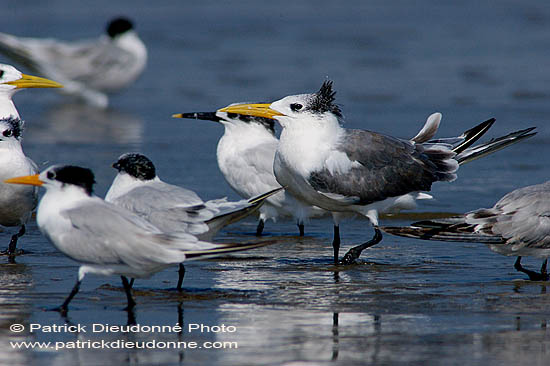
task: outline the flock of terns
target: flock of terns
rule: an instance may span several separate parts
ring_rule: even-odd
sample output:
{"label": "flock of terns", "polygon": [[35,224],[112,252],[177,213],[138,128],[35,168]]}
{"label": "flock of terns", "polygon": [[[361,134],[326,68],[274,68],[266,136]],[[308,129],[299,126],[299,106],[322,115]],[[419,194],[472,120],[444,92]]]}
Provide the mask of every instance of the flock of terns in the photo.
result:
{"label": "flock of terns", "polygon": [[[11,258],[18,254],[17,241],[25,232],[25,226],[38,202],[37,188],[43,186],[46,190],[37,207],[36,218],[39,229],[57,249],[80,264],[77,282],[68,297],[56,310],[65,314],[86,273],[121,276],[130,310],[136,305],[131,291],[135,278],[145,278],[172,265],[180,265],[177,289],[181,290],[185,261],[211,257],[272,244],[273,239],[248,243],[217,244],[210,241],[220,229],[253,213],[259,216],[256,234],[261,235],[267,220],[293,216],[301,236],[305,233],[305,223],[313,218],[331,215],[334,223],[333,251],[335,265],[354,264],[363,250],[382,241],[382,231],[397,235],[429,240],[481,242],[497,253],[518,257],[514,268],[527,274],[531,280],[547,280],[546,259],[550,254],[550,182],[518,189],[506,195],[491,208],[473,211],[458,217],[414,223],[407,227],[379,227],[378,214],[414,208],[416,199],[431,199],[426,193],[434,182],[455,180],[460,166],[533,136],[532,127],[476,144],[494,123],[494,119],[487,120],[455,137],[434,138],[441,120],[441,113],[431,114],[418,134],[410,139],[402,139],[366,130],[342,128],[342,114],[331,81],[325,81],[318,92],[288,96],[272,103],[260,104],[233,104],[212,112],[180,113],[172,117],[208,120],[224,125],[224,133],[217,145],[218,165],[227,182],[244,199],[236,202],[219,199],[204,202],[195,192],[161,181],[150,158],[138,153],[124,153],[112,165],[118,172],[104,200],[93,194],[94,176],[90,169],[69,165],[54,165],[39,173],[36,164],[24,154],[21,145],[23,122],[11,98],[17,91],[27,88],[57,88],[98,107],[107,107],[107,92],[125,87],[137,78],[145,68],[147,52],[128,19],[118,18],[109,23],[106,35],[96,40],[68,43],[52,39],[24,38],[0,33],[0,52],[40,74],[57,81],[23,74],[10,65],[0,65],[0,226],[18,228],[4,253]],[[374,227],[374,236],[364,243],[353,247],[340,259],[340,221],[351,215],[365,216]],[[545,258],[540,272],[528,270],[521,266],[521,255]],[[282,127],[280,138],[274,133],[276,121]]]}

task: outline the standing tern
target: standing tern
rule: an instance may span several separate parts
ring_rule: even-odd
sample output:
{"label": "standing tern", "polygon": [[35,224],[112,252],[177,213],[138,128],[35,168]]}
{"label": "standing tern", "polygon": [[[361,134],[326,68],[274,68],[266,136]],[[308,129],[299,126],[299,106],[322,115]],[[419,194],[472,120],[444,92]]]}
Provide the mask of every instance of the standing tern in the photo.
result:
{"label": "standing tern", "polygon": [[[172,117],[208,120],[220,123],[224,126],[224,133],[217,144],[217,158],[218,166],[231,188],[242,197],[248,199],[280,186],[275,177],[273,170],[273,162],[278,143],[275,133],[273,119],[217,111],[217,112],[174,114]],[[317,207],[306,204],[294,198],[290,193],[284,191],[268,198],[266,203],[259,210],[260,214],[256,234],[261,236],[265,221],[270,219],[274,221],[279,217],[294,217],[299,230],[300,236],[304,236],[304,223],[311,217],[320,217],[328,214],[328,212]]]}
{"label": "standing tern", "polygon": [[[550,181],[541,184],[529,186],[517,189],[507,194],[496,203],[492,208],[475,210],[460,216],[446,219],[417,222],[408,227],[381,227],[386,232],[396,235],[427,240],[434,240],[464,242],[478,242],[487,244],[492,251],[508,256],[518,256],[514,266],[516,270],[526,273],[531,280],[549,281],[550,277],[547,272],[547,259],[550,255]],[[521,267],[521,256],[533,256],[544,259],[540,274]]]}
{"label": "standing tern", "polygon": [[[236,202],[229,202],[224,198],[204,202],[195,192],[181,187],[164,182],[157,176],[156,169],[152,161],[144,155],[136,153],[127,153],[120,156],[112,166],[117,169],[118,173],[106,195],[105,200],[133,212],[150,222],[164,232],[172,233],[177,232],[189,233],[196,236],[201,240],[210,241],[215,234],[222,228],[232,223],[239,221],[255,211],[272,195],[283,188],[279,187],[248,200],[243,200]],[[181,290],[185,269],[180,263],[179,277],[177,289]]]}
{"label": "standing tern", "polygon": [[382,213],[415,208],[415,199],[427,197],[419,191],[429,191],[435,181],[454,181],[459,165],[483,156],[533,135],[529,133],[533,128],[516,132],[482,145],[469,147],[493,124],[494,120],[487,121],[475,127],[456,139],[430,140],[438,129],[442,114],[436,113],[429,117],[421,132],[411,140],[405,140],[365,130],[343,128],[340,124],[342,114],[339,106],[335,104],[331,81],[326,81],[317,93],[289,96],[270,104],[244,104],[227,107],[219,111],[276,119],[283,128],[274,161],[274,172],[278,182],[296,197],[309,204],[331,211],[334,222],[334,263],[338,263],[338,254],[340,245],[339,224],[342,213],[357,213],[369,219],[375,230],[375,236],[369,241],[350,249],[340,263],[351,264],[358,258],[363,250],[379,242],[383,238],[378,226],[378,214]]}
{"label": "standing tern", "polygon": [[[12,96],[17,92],[25,88],[56,88],[62,85],[50,80],[23,74],[12,66],[0,63],[0,182],[13,176],[33,174],[37,172],[37,165],[24,154],[21,144],[21,138],[24,124],[12,100]],[[7,251],[1,252],[11,256],[15,255],[18,238],[25,234],[25,223],[26,223],[37,203],[37,189],[34,187],[16,186],[0,183],[0,225],[8,227],[19,227],[19,231],[12,236]]]}
{"label": "standing tern", "polygon": [[105,34],[96,39],[81,40],[70,42],[49,38],[36,38],[18,37],[10,34],[0,33],[0,51],[17,62],[40,74],[61,82],[66,87],[60,92],[78,97],[89,104],[102,108],[106,108],[108,104],[108,98],[105,92],[115,92],[127,86],[136,80],[144,70],[147,60],[147,49],[134,30],[131,22],[125,18],[116,18],[109,22]]}
{"label": "standing tern", "polygon": [[87,273],[106,275],[120,275],[126,293],[129,310],[136,305],[131,293],[131,285],[127,278],[145,278],[172,265],[188,260],[200,259],[253,248],[269,244],[267,242],[251,244],[215,244],[202,241],[190,234],[180,233],[165,233],[143,218],[125,209],[107,202],[93,194],[94,175],[91,170],[77,166],[63,165],[54,165],[39,174],[12,178],[4,181],[11,184],[22,184],[45,187],[46,191],[39,203],[37,211],[37,223],[40,230],[57,249],[72,259],[81,263],[77,281],[71,292],[61,306],[54,310],[67,314],[69,303],[79,290],[80,284]]}

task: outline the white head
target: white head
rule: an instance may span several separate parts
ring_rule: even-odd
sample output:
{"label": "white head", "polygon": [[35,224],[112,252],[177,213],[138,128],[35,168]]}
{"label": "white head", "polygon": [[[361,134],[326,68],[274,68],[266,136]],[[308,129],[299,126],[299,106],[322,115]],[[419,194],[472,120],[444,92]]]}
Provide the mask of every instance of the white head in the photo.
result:
{"label": "white head", "polygon": [[222,112],[276,119],[280,123],[283,128],[293,127],[307,123],[323,125],[338,125],[342,115],[340,108],[334,102],[334,97],[335,93],[332,89],[332,81],[325,81],[318,92],[310,94],[302,94],[289,96],[269,104],[237,104],[221,109]]}
{"label": "white head", "polygon": [[70,189],[80,191],[86,195],[91,196],[93,192],[93,187],[95,180],[93,172],[89,169],[76,166],[66,165],[55,165],[48,168],[39,174],[12,178],[3,182],[13,184],[22,184],[38,186],[44,186],[47,190],[52,189],[59,190]]}
{"label": "white head", "polygon": [[0,117],[20,117],[11,99],[14,94],[21,89],[30,88],[57,88],[62,87],[62,85],[53,81],[43,78],[27,75],[22,73],[11,65],[4,64],[0,64]]}

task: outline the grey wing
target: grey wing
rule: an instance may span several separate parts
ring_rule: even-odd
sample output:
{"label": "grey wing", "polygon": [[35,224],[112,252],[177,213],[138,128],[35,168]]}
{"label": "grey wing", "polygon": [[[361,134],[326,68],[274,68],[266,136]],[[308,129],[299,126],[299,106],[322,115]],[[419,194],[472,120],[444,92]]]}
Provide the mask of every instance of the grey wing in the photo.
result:
{"label": "grey wing", "polygon": [[112,201],[117,205],[141,215],[147,215],[152,211],[172,208],[177,207],[186,207],[200,205],[205,203],[192,191],[176,186],[160,182],[157,184],[151,184],[144,186],[137,187],[125,194]]}
{"label": "grey wing", "polygon": [[174,185],[167,184],[163,182],[159,182],[144,186],[138,187],[115,199],[113,203],[137,214],[152,223],[161,230],[165,232],[187,232],[195,235],[200,234],[208,230],[208,226],[204,222],[213,218],[217,211],[208,207],[194,192]]}
{"label": "grey wing", "polygon": [[341,195],[345,197],[356,197],[356,203],[363,205],[417,191],[429,191],[433,182],[443,180],[452,180],[456,178],[455,172],[458,166],[453,159],[454,153],[444,146],[415,144],[411,142],[364,130],[346,130],[345,134],[336,150],[345,154],[351,163],[351,168],[340,171],[330,170],[325,163],[325,168],[311,173],[309,177],[309,182],[318,192]]}
{"label": "grey wing", "polygon": [[156,226],[161,230],[165,232],[185,232],[194,235],[198,235],[207,232],[209,228],[206,222],[214,217],[214,212],[203,205],[196,205],[198,206],[180,207],[174,207],[156,210],[152,210],[145,218]]}
{"label": "grey wing", "polygon": [[84,44],[79,48],[75,50],[75,54],[74,61],[76,66],[69,70],[72,79],[94,86],[99,89],[104,85],[109,84],[109,79],[113,78],[117,79],[119,75],[125,73],[135,60],[135,56],[129,52],[116,46],[110,42],[100,40],[99,42],[88,44]]}
{"label": "grey wing", "polygon": [[509,193],[505,196],[495,205],[494,209],[500,212],[492,228],[493,232],[500,235],[516,250],[521,248],[540,249],[550,249],[550,181],[542,184],[522,188]]}
{"label": "grey wing", "polygon": [[[195,243],[199,241],[192,235],[173,237],[162,233],[154,226],[137,216],[123,209],[101,201],[97,201],[75,208],[63,211],[61,215],[71,221],[73,229],[64,234],[60,250],[77,261],[93,264],[126,264],[133,267],[138,268],[161,264],[178,263],[185,259],[182,249],[195,249]],[[70,243],[79,243],[80,245],[74,246]]]}
{"label": "grey wing", "polygon": [[107,82],[126,70],[136,57],[127,51],[117,47],[105,37],[75,42],[65,42],[47,38],[48,39],[17,37],[6,34],[0,34],[0,50],[12,58],[37,72],[62,83],[66,87],[77,89],[75,82],[80,82],[99,89]]}

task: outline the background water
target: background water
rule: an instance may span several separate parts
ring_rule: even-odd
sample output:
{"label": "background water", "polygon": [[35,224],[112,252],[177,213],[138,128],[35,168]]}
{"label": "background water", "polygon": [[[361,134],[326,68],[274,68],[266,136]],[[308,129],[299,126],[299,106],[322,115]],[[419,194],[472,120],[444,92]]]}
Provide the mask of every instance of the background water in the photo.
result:
{"label": "background water", "polygon": [[[97,36],[111,17],[123,14],[132,18],[150,53],[146,73],[130,88],[111,98],[111,108],[103,112],[76,105],[49,90],[26,90],[14,98],[26,125],[24,151],[43,167],[59,162],[88,166],[96,172],[97,194],[103,197],[116,172],[109,166],[122,152],[139,151],[153,159],[163,180],[196,190],[204,199],[226,196],[237,199],[218,170],[214,153],[223,129],[214,123],[171,119],[173,112],[210,111],[236,101],[271,101],[290,94],[316,91],[326,78],[332,79],[349,127],[370,129],[402,137],[414,136],[431,112],[444,113],[439,136],[453,136],[492,116],[498,120],[488,135],[495,136],[536,125],[539,134],[527,141],[461,168],[457,182],[433,185],[434,201],[422,203],[417,212],[461,212],[490,205],[514,188],[547,180],[550,135],[547,124],[550,107],[549,71],[550,4],[538,1],[349,1],[340,3],[332,1],[102,1],[76,3],[68,0],[37,1],[4,1],[0,31],[27,36],[50,36],[69,40]],[[526,282],[513,268],[514,259],[497,255],[482,245],[417,241],[385,235],[383,242],[363,253],[360,265],[338,268],[331,265],[332,222],[329,218],[308,223],[305,238],[297,238],[293,222],[267,223],[265,232],[281,243],[246,254],[188,265],[184,294],[175,292],[176,267],[136,283],[136,323],[146,325],[198,324],[236,326],[236,332],[213,332],[110,333],[28,332],[29,324],[65,325],[59,314],[42,310],[60,304],[76,280],[77,265],[56,251],[31,223],[19,246],[34,253],[0,265],[0,363],[13,365],[180,364],[238,365],[381,364],[423,364],[548,365],[550,338],[547,328],[550,298],[546,284]],[[118,278],[88,276],[71,306],[68,322],[90,327],[94,324],[126,325],[125,298]],[[124,349],[20,350],[11,348],[9,341],[113,341],[118,339],[196,342],[213,341],[238,342],[238,349]],[[341,229],[344,246],[365,241],[373,232],[366,220],[343,222]],[[255,218],[250,218],[221,232],[218,241],[254,240]],[[12,333],[8,327],[18,322],[27,326],[23,333]],[[404,216],[382,224],[403,225],[411,221]],[[524,259],[525,265],[538,268],[541,261]],[[2,233],[0,239],[7,245],[11,233]]]}

